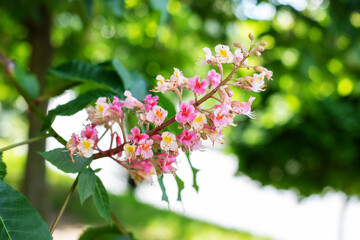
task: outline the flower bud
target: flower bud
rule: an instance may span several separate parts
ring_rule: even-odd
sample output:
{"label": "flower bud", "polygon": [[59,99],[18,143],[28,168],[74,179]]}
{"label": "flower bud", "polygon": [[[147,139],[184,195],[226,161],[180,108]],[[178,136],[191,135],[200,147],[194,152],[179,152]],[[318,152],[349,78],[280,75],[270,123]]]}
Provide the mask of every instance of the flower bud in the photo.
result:
{"label": "flower bud", "polygon": [[241,49],[244,49],[243,45],[241,43],[237,42],[236,43],[235,41],[234,46]]}
{"label": "flower bud", "polygon": [[248,33],[250,34],[248,36],[251,41],[255,40],[254,39],[254,37],[252,33]]}
{"label": "flower bud", "polygon": [[249,52],[244,52],[243,56],[246,58],[250,57],[249,56]]}
{"label": "flower bud", "polygon": [[260,57],[261,55],[262,54],[258,51],[254,51],[253,53],[256,57]]}
{"label": "flower bud", "polygon": [[203,140],[207,140],[208,137],[207,136],[205,133],[201,133],[200,135]]}
{"label": "flower bud", "polygon": [[191,129],[191,125],[188,123],[185,124],[185,129],[189,131]]}
{"label": "flower bud", "polygon": [[228,86],[226,89],[225,87],[225,90],[228,96],[231,97],[233,96],[233,93],[232,88],[231,90]]}
{"label": "flower bud", "polygon": [[257,45],[256,50],[262,52],[260,51],[264,51],[264,47],[258,46]]}
{"label": "flower bud", "polygon": [[261,40],[260,45],[265,46],[267,45],[267,42],[266,41],[262,41]]}
{"label": "flower bud", "polygon": [[262,72],[266,70],[264,67],[258,65],[254,67],[254,70],[258,72]]}
{"label": "flower bud", "polygon": [[182,124],[178,124],[178,129],[182,129],[183,127],[183,125]]}

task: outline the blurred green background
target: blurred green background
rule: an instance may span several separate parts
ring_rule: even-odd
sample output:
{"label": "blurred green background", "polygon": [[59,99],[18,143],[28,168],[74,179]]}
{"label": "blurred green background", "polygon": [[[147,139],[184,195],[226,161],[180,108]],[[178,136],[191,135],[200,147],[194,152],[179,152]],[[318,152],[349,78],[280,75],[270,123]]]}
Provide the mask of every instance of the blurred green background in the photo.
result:
{"label": "blurred green background", "polygon": [[[262,58],[251,59],[251,65],[260,64],[274,72],[274,81],[268,83],[268,90],[260,94],[235,91],[235,96],[243,100],[251,96],[257,96],[252,108],[257,111],[257,120],[251,120],[243,116],[236,119],[238,126],[227,133],[227,151],[236,153],[239,158],[238,174],[245,174],[265,185],[272,185],[281,189],[291,189],[301,197],[333,191],[341,191],[348,195],[359,195],[360,146],[360,90],[358,78],[360,70],[360,3],[356,0],[341,0],[335,1],[323,0],[281,1],[231,0],[187,0],[183,1],[169,0],[110,0],[104,1],[82,0],[30,1],[0,1],[0,50],[35,75],[40,83],[39,93],[53,93],[54,89],[70,87],[48,73],[48,67],[53,67],[74,59],[86,61],[96,64],[116,58],[128,69],[137,71],[153,85],[156,75],[170,76],[174,67],[181,69],[186,77],[198,74],[204,76],[210,68],[206,66],[199,67],[193,63],[204,56],[203,47],[213,47],[219,43],[228,44],[238,40],[248,47],[247,33],[252,32],[258,41],[265,40],[268,44]],[[24,101],[7,81],[1,67],[0,82],[0,141],[1,147],[23,140],[37,133],[30,129],[37,124],[29,115]],[[35,194],[25,186],[32,178],[30,167],[25,167],[27,149],[23,147],[5,153],[4,158],[9,169],[6,180],[29,195]],[[48,185],[60,184],[53,181],[43,181],[46,184],[36,186],[53,195]],[[75,88],[75,93],[83,92],[83,88]],[[53,178],[54,173],[49,173],[47,179]],[[45,179],[44,171],[40,174]],[[39,203],[39,208],[46,206]],[[36,205],[36,197],[32,203]]]}

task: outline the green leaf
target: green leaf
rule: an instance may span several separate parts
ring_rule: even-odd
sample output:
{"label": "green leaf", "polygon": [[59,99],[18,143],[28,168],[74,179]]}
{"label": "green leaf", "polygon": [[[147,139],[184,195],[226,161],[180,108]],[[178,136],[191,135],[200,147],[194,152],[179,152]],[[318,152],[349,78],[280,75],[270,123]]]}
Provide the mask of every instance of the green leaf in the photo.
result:
{"label": "green leaf", "polygon": [[94,172],[91,168],[86,168],[80,173],[78,185],[78,189],[80,197],[81,204],[83,204],[84,201],[94,193],[96,185],[96,176]]}
{"label": "green leaf", "polygon": [[113,58],[112,64],[115,69],[120,77],[123,81],[125,89],[130,91],[132,95],[133,96],[138,99],[141,100],[148,94],[148,91],[149,85],[145,78],[142,75],[135,71],[128,71],[118,60],[114,59]]}
{"label": "green leaf", "polygon": [[26,92],[32,99],[36,99],[39,95],[40,89],[38,81],[35,75],[30,73],[18,64],[16,64],[15,67],[15,76],[14,78]]}
{"label": "green leaf", "polygon": [[181,192],[184,188],[184,183],[176,174],[175,178],[178,188],[178,192],[177,201],[181,201]]}
{"label": "green leaf", "polygon": [[34,208],[30,205],[25,196],[18,192],[6,183],[0,180],[0,240],[16,240],[20,239],[33,240],[47,240],[53,239],[49,232],[49,229],[47,225]]}
{"label": "green leaf", "polygon": [[92,157],[90,158],[85,158],[78,156],[74,156],[74,163],[72,160],[69,154],[70,154],[68,150],[65,148],[62,149],[60,148],[45,152],[37,152],[55,166],[64,172],[69,173],[76,173],[80,172],[86,168],[90,163],[92,161]]}
{"label": "green leaf", "polygon": [[199,169],[193,167],[193,166],[190,159],[190,155],[189,153],[185,153],[190,166],[193,174],[193,187],[197,192],[199,191],[199,187],[197,183],[197,174],[199,170]]}
{"label": "green leaf", "polygon": [[65,104],[57,106],[56,108],[50,111],[46,117],[42,126],[41,131],[45,131],[45,130],[50,128],[56,116],[70,116],[82,110],[90,103],[97,100],[100,97],[105,97],[114,98],[112,97],[117,93],[111,90],[99,89],[95,90],[89,91],[80,95],[75,99]]}
{"label": "green leaf", "polygon": [[101,2],[105,5],[106,11],[111,13],[116,17],[121,17],[123,16],[124,6],[124,0],[106,0],[108,1],[103,1]]}
{"label": "green leaf", "polygon": [[162,176],[158,178],[160,189],[161,187],[162,195],[162,200],[168,202],[169,204],[168,196],[167,196],[165,187],[163,181],[163,175],[160,175]]}
{"label": "green leaf", "polygon": [[4,153],[0,153],[0,180],[3,180],[4,179],[7,172],[6,169],[6,165],[4,161],[2,160],[3,154]]}
{"label": "green leaf", "polygon": [[92,65],[90,63],[74,60],[73,61],[63,64],[55,68],[50,69],[50,73],[60,78],[67,80],[85,82],[93,82],[97,84],[105,85],[112,89],[114,89],[117,91],[123,91],[123,83],[116,71],[107,68],[107,64]]}
{"label": "green leaf", "polygon": [[96,183],[95,190],[93,196],[94,202],[97,209],[100,215],[104,218],[109,222],[111,221],[110,216],[110,209],[109,198],[106,190],[102,182],[99,177],[96,176]]}
{"label": "green leaf", "polygon": [[87,229],[83,233],[80,237],[79,240],[130,240],[132,239],[128,237],[123,235],[115,226],[102,226],[100,227],[91,227]]}

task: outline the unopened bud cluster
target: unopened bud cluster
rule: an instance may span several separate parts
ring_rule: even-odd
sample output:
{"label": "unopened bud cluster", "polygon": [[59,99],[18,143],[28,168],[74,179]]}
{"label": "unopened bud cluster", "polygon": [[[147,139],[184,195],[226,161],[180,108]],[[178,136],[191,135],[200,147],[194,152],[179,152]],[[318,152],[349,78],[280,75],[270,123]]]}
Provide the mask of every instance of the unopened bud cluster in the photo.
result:
{"label": "unopened bud cluster", "polygon": [[[67,145],[71,155],[76,154],[85,157],[93,156],[93,150],[99,153],[110,152],[110,157],[127,169],[136,182],[146,180],[151,182],[151,175],[167,173],[175,174],[176,170],[174,165],[180,149],[184,152],[191,152],[201,148],[204,140],[210,139],[212,143],[223,142],[222,133],[223,129],[230,126],[235,126],[233,122],[236,115],[242,114],[251,118],[255,118],[255,112],[251,110],[251,105],[255,98],[251,96],[247,102],[241,102],[233,100],[233,90],[229,87],[239,87],[243,90],[257,92],[264,91],[266,77],[269,81],[272,76],[272,72],[261,66],[248,66],[248,59],[250,55],[260,56],[266,43],[253,44],[254,36],[249,34],[251,42],[250,48],[247,52],[241,43],[233,43],[237,49],[232,53],[229,46],[220,44],[215,47],[215,56],[209,48],[204,48],[205,56],[204,60],[199,61],[200,64],[217,66],[218,70],[213,69],[209,71],[206,77],[202,79],[197,75],[188,78],[178,69],[174,67],[174,73],[167,79],[159,74],[156,78],[158,82],[152,91],[163,93],[170,91],[175,92],[179,99],[179,109],[175,116],[168,116],[168,111],[158,104],[159,97],[149,94],[141,102],[128,91],[124,91],[125,99],[121,100],[115,96],[112,100],[103,97],[98,99],[94,106],[87,108],[88,118],[91,122],[80,135],[73,134]],[[111,137],[110,150],[101,150],[98,146],[98,132],[95,128],[101,124],[110,131]],[[137,116],[140,125],[146,126],[146,131],[142,133],[139,127],[135,126],[130,130],[131,134],[127,135],[124,128],[124,113],[130,111]],[[236,73],[240,68],[253,69],[257,72],[251,76],[235,78]],[[182,131],[176,135],[165,128],[170,124],[174,124],[176,122]],[[192,91],[195,99],[184,103],[182,97],[184,91]],[[210,98],[215,99],[219,103],[209,108],[204,108],[200,105]],[[234,68],[227,77],[223,77],[223,64],[231,64]],[[117,123],[122,131],[117,132],[114,127]],[[121,149],[115,154],[114,149]]]}

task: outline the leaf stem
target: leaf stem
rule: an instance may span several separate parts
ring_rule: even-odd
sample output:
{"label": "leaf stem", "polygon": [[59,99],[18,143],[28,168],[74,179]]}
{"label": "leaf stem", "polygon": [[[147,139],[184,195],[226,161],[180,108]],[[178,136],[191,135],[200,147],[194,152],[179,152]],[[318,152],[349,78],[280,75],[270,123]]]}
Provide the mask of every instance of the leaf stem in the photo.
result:
{"label": "leaf stem", "polygon": [[130,238],[131,237],[130,235],[122,225],[116,217],[114,213],[111,210],[110,215],[111,213],[111,218],[113,222],[119,231],[124,235]]}
{"label": "leaf stem", "polygon": [[79,177],[80,174],[78,174],[71,188],[68,193],[62,206],[59,212],[50,229],[50,232],[52,235],[60,219],[63,214],[68,203],[71,197],[75,190],[78,183]]}
{"label": "leaf stem", "polygon": [[22,145],[27,144],[34,142],[35,142],[44,138],[50,137],[54,135],[48,134],[44,134],[46,135],[41,135],[24,141],[10,145],[6,147],[0,149],[0,153],[11,149]]}

